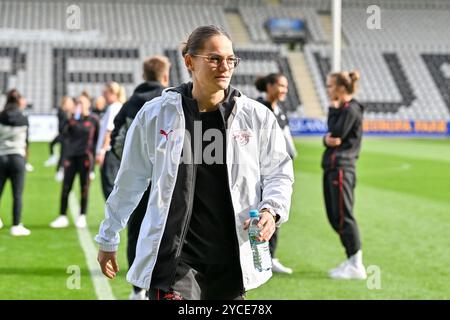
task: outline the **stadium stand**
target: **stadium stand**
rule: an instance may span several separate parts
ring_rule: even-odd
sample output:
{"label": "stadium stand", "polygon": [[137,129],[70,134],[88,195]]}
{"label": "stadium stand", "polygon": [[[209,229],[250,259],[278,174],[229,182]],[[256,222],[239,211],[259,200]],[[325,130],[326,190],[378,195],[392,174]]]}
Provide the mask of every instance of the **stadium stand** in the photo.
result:
{"label": "stadium stand", "polygon": [[264,24],[267,19],[271,17],[276,18],[282,17],[303,18],[308,26],[309,36],[313,42],[325,42],[325,36],[319,22],[317,12],[312,8],[288,7],[269,6],[259,7],[244,6],[239,8],[240,14],[245,17],[244,22],[245,22],[251,37],[254,42],[270,42],[270,38],[264,28]]}
{"label": "stadium stand", "polygon": [[[356,68],[362,71],[361,88],[359,97],[367,107],[368,113],[366,117],[376,119],[397,119],[446,120],[450,119],[448,95],[448,78],[441,70],[448,64],[450,51],[450,38],[441,36],[448,33],[449,25],[450,11],[430,9],[383,9],[382,30],[374,30],[358,27],[365,24],[367,17],[365,9],[351,9],[343,10],[343,33],[350,46],[343,49],[343,69],[350,69]],[[322,106],[326,109],[326,93],[323,85],[325,77],[329,70],[330,46],[310,44],[305,47],[306,55],[309,62]],[[432,8],[438,7],[442,3],[438,2]]]}
{"label": "stadium stand", "polygon": [[[141,81],[140,64],[144,57],[154,54],[165,54],[169,56],[176,67],[172,71],[172,83],[176,84],[189,79],[178,50],[179,45],[198,24],[218,24],[229,30],[225,16],[225,8],[237,8],[241,1],[227,1],[220,6],[208,1],[197,1],[189,2],[173,1],[150,4],[136,1],[126,5],[118,2],[108,3],[103,1],[79,3],[82,29],[77,31],[68,31],[65,25],[66,10],[71,3],[55,2],[19,1],[17,2],[0,2],[1,21],[0,28],[5,31],[0,38],[1,57],[8,58],[0,60],[0,85],[4,93],[7,87],[17,86],[22,89],[32,105],[32,112],[43,113],[51,111],[63,95],[74,95],[83,89],[87,89],[94,95],[101,94],[102,85],[107,81],[114,80],[124,84],[128,93],[132,93],[132,88]],[[284,71],[289,75],[289,65],[280,54],[277,45],[258,45],[259,49],[251,49],[253,53],[243,53],[249,60],[243,63],[243,75],[236,74],[235,82],[252,89],[249,94],[258,94],[253,87],[253,82],[257,75],[272,71]],[[298,95],[292,91],[287,107],[293,111],[299,104]],[[251,1],[246,3],[261,5],[261,1]],[[24,65],[26,57],[29,57],[26,69]],[[266,48],[271,48],[271,52],[266,55]],[[24,72],[18,74],[21,67]]]}
{"label": "stadium stand", "polygon": [[[124,84],[128,94],[141,79],[140,64],[144,57],[154,54],[166,54],[172,62],[171,78],[173,85],[190,79],[179,53],[179,45],[196,26],[206,24],[221,25],[225,30],[230,31],[227,15],[230,11],[239,15],[248,33],[250,43],[236,46],[236,52],[243,60],[236,72],[232,83],[251,96],[259,96],[253,85],[256,76],[272,72],[284,72],[291,84],[286,107],[293,114],[302,116],[304,107],[298,88],[304,78],[294,76],[285,47],[273,43],[263,25],[268,18],[302,18],[306,23],[307,41],[302,49],[322,112],[326,115],[327,103],[324,80],[330,69],[330,35],[323,21],[330,21],[330,0],[282,0],[278,1],[248,0],[157,0],[150,2],[141,0],[122,1],[82,0],[77,2],[80,14],[80,29],[72,30],[67,28],[68,8],[73,3],[51,0],[39,1],[20,0],[16,1],[0,1],[0,87],[2,94],[9,88],[16,87],[24,93],[32,107],[31,113],[54,113],[54,107],[64,94],[74,95],[87,88],[94,96],[100,94],[105,81],[114,80]],[[448,34],[450,19],[450,3],[445,0],[403,0],[393,1],[343,0],[343,69],[360,69],[362,75],[358,97],[367,107],[367,119],[399,119],[450,120],[450,38],[442,35]],[[382,8],[382,30],[372,30],[365,28],[367,17],[366,8],[374,2]]]}
{"label": "stadium stand", "polygon": [[[434,74],[443,79],[436,80],[428,73],[433,69],[425,67],[420,55],[420,51],[412,52],[408,50],[398,50],[394,53],[365,48],[345,48],[343,55],[343,67],[347,69],[358,69],[367,76],[361,78],[359,98],[363,101],[368,111],[367,117],[377,119],[416,119],[431,120],[448,119],[449,115],[448,108],[441,97],[445,97],[439,91],[434,83],[441,83],[441,89],[445,86],[443,77],[438,69],[434,69]],[[309,46],[305,49],[307,58],[312,69],[316,86],[319,90],[319,96],[322,104],[325,108],[327,99],[324,85],[325,75],[330,71],[329,60],[329,48]],[[415,65],[414,68],[403,67]],[[408,80],[413,79],[417,81]]]}
{"label": "stadium stand", "polygon": [[[446,0],[431,0],[427,1],[417,0],[394,0],[396,1],[388,0],[346,0],[342,2],[343,8],[366,8],[371,5],[377,5],[385,9],[398,9],[402,10],[417,9],[439,9],[446,10],[450,9],[450,3]],[[310,7],[320,10],[330,10],[330,0],[280,0],[283,5]]]}

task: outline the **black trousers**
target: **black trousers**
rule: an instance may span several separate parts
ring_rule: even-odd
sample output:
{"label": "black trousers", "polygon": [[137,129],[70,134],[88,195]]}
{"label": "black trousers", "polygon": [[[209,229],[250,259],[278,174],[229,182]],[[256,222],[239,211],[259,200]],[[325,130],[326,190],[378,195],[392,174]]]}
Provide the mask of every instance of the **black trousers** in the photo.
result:
{"label": "black trousers", "polygon": [[7,180],[11,179],[13,198],[13,226],[20,224],[21,219],[22,205],[22,196],[24,187],[25,173],[25,160],[23,156],[16,154],[12,154],[8,155],[4,155],[0,156],[0,199]]}
{"label": "black trousers", "polygon": [[108,150],[105,155],[103,166],[101,168],[101,176],[102,190],[106,201],[112,191],[114,186],[114,182],[118,172],[120,165],[120,161],[114,153]]}
{"label": "black trousers", "polygon": [[323,186],[325,203],[328,219],[332,227],[339,235],[346,252],[347,257],[354,255],[357,251],[361,249],[361,245],[360,236],[356,220],[353,214],[354,198],[354,190],[356,183],[356,177],[355,170],[350,168],[337,168],[330,170],[325,170],[323,178]]}
{"label": "black trousers", "polygon": [[[136,247],[142,222],[146,212],[151,186],[151,184],[143,195],[138,205],[133,212],[130,217],[128,221],[127,246],[127,259],[130,268],[133,263],[135,258],[136,252]],[[134,286],[133,287],[136,293],[142,289]]]}
{"label": "black trousers", "polygon": [[93,157],[86,155],[80,156],[70,157],[64,160],[64,177],[61,198],[60,215],[67,215],[68,201],[68,197],[73,185],[73,183],[77,173],[79,174],[81,192],[80,209],[81,209],[80,214],[86,214],[87,210],[89,189],[90,181],[89,176],[90,170],[93,164]]}
{"label": "black trousers", "polygon": [[191,263],[181,260],[177,268],[174,282],[171,288],[167,291],[152,287],[149,291],[149,300],[243,300],[244,294],[241,269],[238,261],[221,264],[207,264]]}

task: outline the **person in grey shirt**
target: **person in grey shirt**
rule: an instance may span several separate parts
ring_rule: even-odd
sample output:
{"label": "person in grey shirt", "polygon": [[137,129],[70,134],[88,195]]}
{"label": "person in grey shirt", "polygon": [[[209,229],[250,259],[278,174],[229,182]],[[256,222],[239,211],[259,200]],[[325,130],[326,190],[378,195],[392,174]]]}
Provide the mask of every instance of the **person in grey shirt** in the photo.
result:
{"label": "person in grey shirt", "polygon": [[[0,198],[7,180],[11,180],[13,195],[13,224],[10,230],[12,236],[28,236],[31,232],[21,224],[22,198],[25,176],[25,170],[28,142],[28,130],[29,126],[28,119],[22,112],[26,105],[26,101],[17,89],[12,89],[7,94],[7,99],[4,108],[0,113]],[[4,226],[0,219],[0,229]]]}

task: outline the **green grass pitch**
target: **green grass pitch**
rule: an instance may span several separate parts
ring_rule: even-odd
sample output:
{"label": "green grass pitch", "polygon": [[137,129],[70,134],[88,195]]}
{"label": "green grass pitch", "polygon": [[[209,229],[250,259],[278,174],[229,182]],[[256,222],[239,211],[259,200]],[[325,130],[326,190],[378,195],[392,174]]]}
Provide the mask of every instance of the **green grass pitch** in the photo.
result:
{"label": "green grass pitch", "polygon": [[[286,265],[295,269],[292,275],[276,275],[262,287],[248,292],[247,299],[450,299],[450,139],[387,139],[366,137],[358,164],[355,212],[361,231],[365,265],[375,271],[369,274],[369,281],[338,281],[327,278],[327,270],[334,267],[344,259],[344,252],[336,235],[327,222],[322,197],[320,158],[323,150],[320,138],[296,138],[299,155],[295,162],[295,182],[290,219],[281,229],[277,257]],[[6,225],[0,231],[0,299],[97,299],[75,226],[61,231],[50,229],[47,224],[58,215],[60,186],[54,179],[54,168],[44,168],[43,164],[48,155],[48,145],[44,143],[31,143],[31,161],[36,171],[27,174],[24,196],[23,224],[32,230],[31,237],[15,238],[9,235],[11,220],[11,192],[9,184],[4,190],[0,205],[0,216]],[[98,177],[92,182],[88,216],[89,229],[93,237],[103,216],[103,198]],[[109,281],[116,299],[127,299],[130,289],[125,280],[127,265],[125,253],[126,241],[121,244],[119,255],[120,272],[117,279]],[[66,284],[70,278],[69,266],[78,266],[81,272],[80,289],[69,289]],[[127,239],[124,231],[121,239]],[[76,181],[76,196],[79,189]]]}

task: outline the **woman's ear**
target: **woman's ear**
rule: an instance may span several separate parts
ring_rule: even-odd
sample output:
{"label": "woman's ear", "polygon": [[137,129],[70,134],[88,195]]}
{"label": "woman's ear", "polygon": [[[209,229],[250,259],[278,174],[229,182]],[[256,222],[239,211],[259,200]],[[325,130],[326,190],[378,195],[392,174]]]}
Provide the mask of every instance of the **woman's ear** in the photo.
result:
{"label": "woman's ear", "polygon": [[184,57],[184,59],[185,65],[188,70],[192,72],[193,70],[194,72],[193,60],[191,56],[187,54]]}
{"label": "woman's ear", "polygon": [[275,90],[275,86],[276,84],[267,83],[266,88],[266,92],[267,96],[274,97],[276,95]]}
{"label": "woman's ear", "polygon": [[344,86],[340,86],[336,89],[339,89],[337,90],[337,94],[340,98],[341,97],[347,94],[347,92]]}

